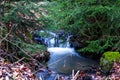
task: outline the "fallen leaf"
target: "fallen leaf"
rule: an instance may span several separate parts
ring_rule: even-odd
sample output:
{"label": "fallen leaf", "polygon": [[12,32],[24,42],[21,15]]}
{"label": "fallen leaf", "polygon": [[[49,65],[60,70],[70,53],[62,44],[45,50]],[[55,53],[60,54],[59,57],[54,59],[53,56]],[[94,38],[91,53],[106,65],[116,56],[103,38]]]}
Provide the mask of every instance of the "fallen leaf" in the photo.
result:
{"label": "fallen leaf", "polygon": [[0,68],[0,76],[2,76],[2,70]]}

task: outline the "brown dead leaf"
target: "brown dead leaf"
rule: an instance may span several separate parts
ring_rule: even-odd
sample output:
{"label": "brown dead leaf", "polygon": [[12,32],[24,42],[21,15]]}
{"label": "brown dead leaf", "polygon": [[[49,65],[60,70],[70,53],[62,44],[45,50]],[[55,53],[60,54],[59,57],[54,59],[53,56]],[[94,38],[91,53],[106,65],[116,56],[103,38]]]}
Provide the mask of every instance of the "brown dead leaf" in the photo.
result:
{"label": "brown dead leaf", "polygon": [[13,73],[13,78],[16,78],[19,74],[19,72],[15,71]]}
{"label": "brown dead leaf", "polygon": [[1,77],[0,80],[4,80],[4,77]]}
{"label": "brown dead leaf", "polygon": [[36,78],[31,70],[31,66],[27,63],[22,63],[22,64],[18,62],[13,63],[7,62],[5,62],[3,58],[0,57],[0,80],[12,80],[12,78],[15,80],[35,80],[35,78]]}
{"label": "brown dead leaf", "polygon": [[24,64],[20,66],[20,70],[22,70],[24,68]]}
{"label": "brown dead leaf", "polygon": [[0,76],[2,76],[2,70],[0,68]]}

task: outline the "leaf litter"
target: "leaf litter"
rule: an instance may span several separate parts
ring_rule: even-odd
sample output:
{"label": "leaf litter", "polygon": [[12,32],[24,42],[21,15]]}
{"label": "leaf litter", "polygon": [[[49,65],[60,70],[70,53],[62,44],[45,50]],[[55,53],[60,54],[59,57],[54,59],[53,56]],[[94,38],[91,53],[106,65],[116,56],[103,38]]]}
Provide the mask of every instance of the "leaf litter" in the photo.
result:
{"label": "leaf litter", "polygon": [[31,66],[29,66],[25,64],[21,64],[18,62],[11,63],[7,62],[4,62],[6,61],[2,58],[0,58],[0,80],[36,80],[35,74],[33,72],[30,67]]}

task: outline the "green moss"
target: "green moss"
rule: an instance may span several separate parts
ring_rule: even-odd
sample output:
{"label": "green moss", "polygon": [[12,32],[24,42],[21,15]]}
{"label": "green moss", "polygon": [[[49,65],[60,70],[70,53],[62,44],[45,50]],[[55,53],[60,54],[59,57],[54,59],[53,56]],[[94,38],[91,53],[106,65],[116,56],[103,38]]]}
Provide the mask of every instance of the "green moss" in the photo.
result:
{"label": "green moss", "polygon": [[111,68],[113,64],[114,60],[119,61],[120,61],[120,56],[119,52],[105,52],[102,56],[100,60],[100,64],[103,70],[107,71],[105,72],[109,72],[109,71]]}

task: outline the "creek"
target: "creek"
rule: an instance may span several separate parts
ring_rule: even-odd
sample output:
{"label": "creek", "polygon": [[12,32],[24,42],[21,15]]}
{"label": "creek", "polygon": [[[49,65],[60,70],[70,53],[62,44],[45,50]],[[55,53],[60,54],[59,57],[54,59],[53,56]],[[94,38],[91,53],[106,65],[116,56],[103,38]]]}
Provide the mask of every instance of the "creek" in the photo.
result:
{"label": "creek", "polygon": [[[47,61],[48,69],[54,72],[51,74],[48,73],[50,72],[46,71],[48,70],[40,72],[36,75],[38,76],[42,76],[42,80],[54,80],[54,79],[57,74],[66,75],[71,75],[72,70],[78,71],[79,70],[87,70],[93,67],[98,67],[98,62],[94,61],[95,60],[89,59],[87,58],[82,56],[75,51],[74,47],[70,47],[70,45],[69,40],[71,36],[69,36],[65,39],[60,39],[58,35],[55,33],[50,32],[48,33],[54,37],[48,37],[44,39],[46,40],[44,40],[47,45],[47,49],[49,53],[50,51],[50,58],[48,62]],[[44,73],[44,78],[43,76]]]}

